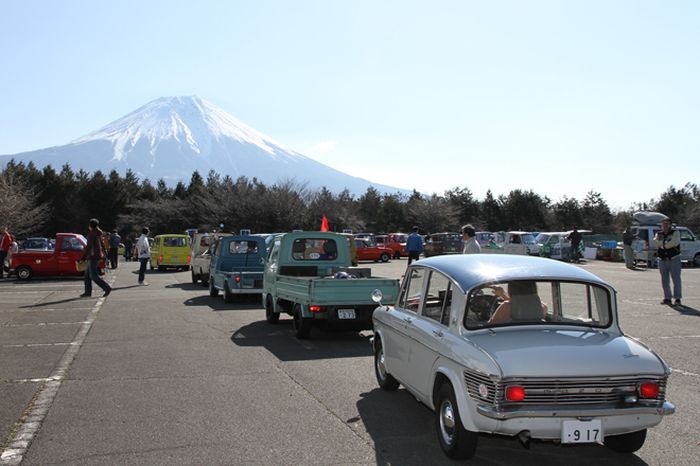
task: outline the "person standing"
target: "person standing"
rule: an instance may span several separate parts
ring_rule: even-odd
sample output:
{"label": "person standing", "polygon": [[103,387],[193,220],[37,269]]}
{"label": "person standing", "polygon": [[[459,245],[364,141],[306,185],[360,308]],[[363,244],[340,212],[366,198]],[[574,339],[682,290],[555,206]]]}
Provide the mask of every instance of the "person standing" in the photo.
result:
{"label": "person standing", "polygon": [[113,229],[111,234],[109,238],[109,256],[111,267],[112,269],[116,269],[118,264],[118,249],[121,242],[121,238],[116,229]]}
{"label": "person standing", "polygon": [[416,226],[414,226],[411,233],[408,235],[406,243],[406,251],[408,254],[408,265],[410,265],[413,260],[418,260],[420,255],[423,251],[423,241],[422,237],[418,234],[419,228]]}
{"label": "person standing", "polygon": [[138,259],[140,263],[138,279],[138,285],[150,285],[145,281],[145,273],[147,264],[150,259],[151,251],[150,244],[148,240],[149,227],[143,227],[141,236],[137,240],[135,248]]}
{"label": "person standing", "polygon": [[636,236],[631,232],[630,227],[627,227],[624,231],[622,235],[623,245],[623,253],[625,264],[628,269],[635,269],[634,260],[634,253],[632,247],[633,242]]}
{"label": "person standing", "polygon": [[104,252],[104,246],[102,241],[103,233],[99,226],[99,220],[94,218],[89,221],[89,231],[87,237],[87,244],[83,251],[83,258],[88,260],[88,267],[85,271],[85,290],[81,297],[90,297],[92,294],[92,282],[94,281],[104,292],[103,297],[107,297],[113,289],[99,276],[99,261],[105,257]]}
{"label": "person standing", "polygon": [[656,235],[654,239],[654,244],[657,249],[658,265],[664,297],[661,304],[671,305],[671,299],[672,295],[670,285],[670,280],[673,280],[673,297],[675,300],[675,305],[681,305],[682,291],[681,275],[680,232],[672,227],[671,218],[667,218],[662,221],[662,229]]}
{"label": "person standing", "polygon": [[5,262],[12,246],[14,239],[8,230],[6,226],[1,226],[0,229],[0,279],[4,278],[5,268]]}
{"label": "person standing", "polygon": [[464,245],[463,248],[463,254],[475,254],[481,252],[481,248],[479,244],[475,239],[476,231],[472,225],[468,224],[463,226],[462,229]]}
{"label": "person standing", "polygon": [[582,237],[581,233],[578,231],[576,226],[574,226],[572,231],[567,237],[571,242],[571,258],[573,262],[579,263],[579,250],[580,244]]}

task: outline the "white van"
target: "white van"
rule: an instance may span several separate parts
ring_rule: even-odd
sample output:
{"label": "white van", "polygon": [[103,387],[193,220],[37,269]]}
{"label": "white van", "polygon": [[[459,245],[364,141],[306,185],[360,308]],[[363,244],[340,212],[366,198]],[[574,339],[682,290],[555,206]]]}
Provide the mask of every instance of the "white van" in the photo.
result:
{"label": "white van", "polygon": [[[660,224],[654,225],[633,225],[630,230],[635,237],[632,246],[634,253],[634,262],[645,262],[648,267],[655,267],[657,254],[653,241],[655,236],[661,229]],[[681,261],[689,263],[695,267],[700,267],[700,239],[692,232],[688,228],[674,225],[674,228],[680,232],[681,244]]]}
{"label": "white van", "polygon": [[203,286],[207,286],[209,278],[209,270],[211,257],[209,249],[215,239],[219,237],[230,236],[230,233],[196,233],[191,244],[192,251],[191,256],[191,265],[192,283],[197,283],[200,279]]}

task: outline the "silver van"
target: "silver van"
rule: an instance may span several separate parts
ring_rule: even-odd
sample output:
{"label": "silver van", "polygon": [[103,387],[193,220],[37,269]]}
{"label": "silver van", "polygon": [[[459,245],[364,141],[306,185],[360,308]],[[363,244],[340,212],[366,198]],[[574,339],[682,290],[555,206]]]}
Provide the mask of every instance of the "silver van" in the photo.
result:
{"label": "silver van", "polygon": [[[634,262],[645,262],[648,267],[656,267],[656,249],[653,244],[654,237],[661,229],[660,225],[633,225],[630,230],[635,236],[632,246],[634,253]],[[681,242],[681,261],[689,263],[695,267],[700,267],[700,239],[692,232],[688,228],[680,226],[673,227],[680,232]]]}

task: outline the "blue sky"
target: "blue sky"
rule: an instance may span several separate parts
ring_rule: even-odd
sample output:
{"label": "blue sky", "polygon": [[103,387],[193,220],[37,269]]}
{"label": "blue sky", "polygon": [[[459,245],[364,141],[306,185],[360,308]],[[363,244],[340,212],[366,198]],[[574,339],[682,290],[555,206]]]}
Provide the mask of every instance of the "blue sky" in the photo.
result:
{"label": "blue sky", "polygon": [[197,94],[285,145],[343,171],[397,187],[440,193],[456,186],[469,188],[480,200],[489,188],[497,195],[517,188],[531,189],[556,201],[565,196],[582,199],[590,189],[601,193],[614,209],[657,197],[669,187],[700,182],[700,2],[692,1],[386,1],[278,0],[222,1],[44,1],[0,2],[0,155],[63,144],[95,130],[158,97]]}

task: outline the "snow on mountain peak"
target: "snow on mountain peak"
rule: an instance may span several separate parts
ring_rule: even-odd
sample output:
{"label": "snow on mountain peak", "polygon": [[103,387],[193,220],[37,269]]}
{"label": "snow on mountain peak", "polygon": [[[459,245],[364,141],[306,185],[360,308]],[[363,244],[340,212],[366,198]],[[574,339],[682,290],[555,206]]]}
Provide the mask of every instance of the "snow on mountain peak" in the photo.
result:
{"label": "snow on mountain peak", "polygon": [[105,140],[110,141],[114,148],[113,160],[119,161],[127,158],[137,145],[147,144],[151,156],[155,156],[158,146],[165,141],[174,141],[180,146],[186,146],[194,155],[203,155],[208,153],[216,139],[230,138],[242,143],[248,143],[256,146],[273,156],[279,155],[304,157],[295,152],[284,148],[281,144],[240,121],[219,107],[197,96],[159,97],[134,111],[96,131],[73,141],[73,145],[92,141]]}

